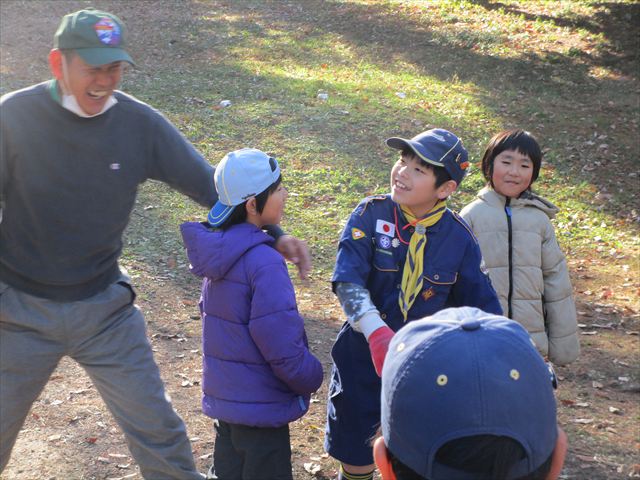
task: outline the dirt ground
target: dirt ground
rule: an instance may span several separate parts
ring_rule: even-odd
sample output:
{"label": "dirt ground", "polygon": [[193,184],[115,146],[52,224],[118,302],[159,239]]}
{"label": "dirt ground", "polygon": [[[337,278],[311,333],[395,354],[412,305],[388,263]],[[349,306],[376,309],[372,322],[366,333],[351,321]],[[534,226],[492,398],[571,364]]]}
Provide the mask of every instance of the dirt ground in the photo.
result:
{"label": "dirt ground", "polygon": [[[569,455],[561,479],[606,479],[640,477],[640,394],[639,348],[640,314],[637,307],[640,284],[637,265],[624,268],[625,259],[607,259],[582,253],[569,260],[581,327],[582,355],[571,367],[557,369],[560,381],[558,393],[559,418],[570,438]],[[73,361],[63,360],[33,407],[14,448],[11,460],[1,478],[8,480],[46,479],[53,480],[141,478],[119,430],[85,373]],[[150,263],[129,258],[125,265],[137,273],[133,278],[138,294],[138,304],[145,314],[155,355],[175,407],[186,423],[198,466],[204,473],[210,464],[213,445],[212,421],[200,412],[200,323],[197,307],[199,282],[188,274],[182,253],[168,248]],[[24,59],[45,57],[59,18],[76,7],[89,5],[85,2],[59,1],[40,6],[38,2],[2,2],[2,82],[11,82],[12,89],[48,78],[44,65],[30,63]],[[331,479],[337,474],[336,463],[323,452],[323,437],[327,387],[326,382],[313,398],[310,413],[291,425],[295,479]],[[296,283],[300,310],[305,318],[312,350],[322,360],[327,376],[330,368],[330,347],[343,319],[325,277],[306,284]],[[144,210],[146,192],[137,203],[127,237],[129,243],[154,235],[154,212]],[[180,15],[174,4],[148,2],[149,15],[170,23],[172,15]],[[132,7],[125,2],[95,2],[105,8],[113,5],[133,16]],[[23,15],[28,4],[37,14]],[[616,297],[609,295],[611,285],[616,285]],[[29,35],[18,35],[25,28]],[[149,37],[147,48],[155,39]]]}

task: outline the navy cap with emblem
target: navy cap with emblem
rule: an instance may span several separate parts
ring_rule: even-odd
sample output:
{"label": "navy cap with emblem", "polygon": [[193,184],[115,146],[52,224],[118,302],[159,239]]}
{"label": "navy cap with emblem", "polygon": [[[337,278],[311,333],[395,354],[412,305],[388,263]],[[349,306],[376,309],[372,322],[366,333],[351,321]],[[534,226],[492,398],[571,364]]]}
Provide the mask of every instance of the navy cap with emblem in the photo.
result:
{"label": "navy cap with emblem", "polygon": [[468,154],[461,141],[455,134],[443,129],[432,129],[421,133],[410,139],[406,139],[398,137],[393,137],[386,140],[386,143],[389,147],[400,150],[410,150],[422,160],[431,165],[438,167],[444,167],[454,181],[459,185],[464,177],[469,164],[468,159]]}

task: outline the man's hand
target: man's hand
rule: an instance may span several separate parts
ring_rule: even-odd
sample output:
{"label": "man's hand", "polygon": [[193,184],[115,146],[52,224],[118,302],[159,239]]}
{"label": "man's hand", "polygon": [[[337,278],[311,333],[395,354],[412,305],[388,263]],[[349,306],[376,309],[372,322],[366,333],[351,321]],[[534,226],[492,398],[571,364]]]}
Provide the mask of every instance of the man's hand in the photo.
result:
{"label": "man's hand", "polygon": [[394,335],[394,331],[387,326],[383,326],[374,331],[368,338],[370,352],[376,373],[381,377],[381,374],[385,358],[388,350],[389,344]]}
{"label": "man's hand", "polygon": [[306,242],[298,239],[290,235],[286,234],[280,236],[277,240],[275,244],[276,249],[288,260],[297,266],[299,273],[300,279],[306,279],[311,269],[311,259]]}

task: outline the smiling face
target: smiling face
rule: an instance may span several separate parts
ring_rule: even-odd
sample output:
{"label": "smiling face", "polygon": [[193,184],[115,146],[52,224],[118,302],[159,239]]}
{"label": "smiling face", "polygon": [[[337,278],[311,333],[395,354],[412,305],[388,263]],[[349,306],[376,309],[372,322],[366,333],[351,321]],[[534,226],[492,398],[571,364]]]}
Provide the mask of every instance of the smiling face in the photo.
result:
{"label": "smiling face", "polygon": [[496,192],[507,197],[518,198],[522,192],[529,188],[532,182],[533,168],[533,163],[529,157],[515,150],[506,150],[495,156],[491,181],[493,187]]}
{"label": "smiling face", "polygon": [[65,57],[59,50],[54,50],[50,56],[50,62],[53,73],[60,83],[64,94],[74,95],[79,105],[86,114],[93,115],[100,113],[108,100],[121,81],[123,70],[123,62],[119,61],[104,65],[92,66],[83,61],[81,57],[74,53]]}
{"label": "smiling face", "polygon": [[455,190],[456,184],[452,179],[436,188],[436,177],[433,171],[434,167],[430,168],[424,165],[420,159],[413,155],[403,154],[393,167],[390,174],[391,190],[391,197],[395,202],[408,208],[418,218],[423,217],[432,209],[439,200],[443,200]]}

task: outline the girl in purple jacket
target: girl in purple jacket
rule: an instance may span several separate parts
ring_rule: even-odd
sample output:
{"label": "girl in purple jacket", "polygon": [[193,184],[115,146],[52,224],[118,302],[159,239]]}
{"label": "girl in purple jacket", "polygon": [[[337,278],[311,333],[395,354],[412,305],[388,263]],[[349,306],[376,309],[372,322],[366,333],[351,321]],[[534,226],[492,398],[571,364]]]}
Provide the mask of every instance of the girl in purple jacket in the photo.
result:
{"label": "girl in purple jacket", "polygon": [[274,239],[261,229],[266,225],[277,225],[281,220],[287,193],[281,182],[280,170],[277,161],[259,150],[245,148],[227,154],[216,169],[215,184],[219,199],[208,215],[207,222],[182,224],[181,230],[193,273],[203,278],[200,308],[203,321],[203,412],[214,419],[216,435],[213,463],[206,478],[224,480],[261,479],[292,479],[290,438],[288,423],[303,416],[309,408],[310,394],[320,387],[323,377],[321,362],[309,351],[303,320],[297,309],[294,289],[283,257],[273,247]]}

